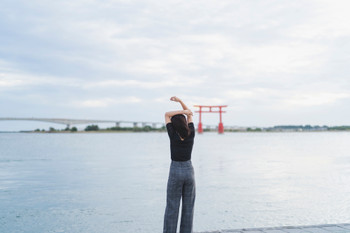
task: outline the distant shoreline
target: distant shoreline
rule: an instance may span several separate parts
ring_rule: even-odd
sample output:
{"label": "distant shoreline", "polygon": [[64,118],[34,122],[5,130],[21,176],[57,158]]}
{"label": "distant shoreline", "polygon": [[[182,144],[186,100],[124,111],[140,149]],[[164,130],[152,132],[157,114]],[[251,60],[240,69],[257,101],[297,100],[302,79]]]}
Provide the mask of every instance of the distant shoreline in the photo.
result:
{"label": "distant shoreline", "polygon": [[[143,127],[121,127],[101,128],[97,125],[89,125],[83,130],[79,130],[75,127],[62,129],[56,129],[50,126],[49,130],[41,129],[30,130],[10,131],[0,131],[0,133],[129,133],[152,132],[166,132],[166,128],[164,125],[159,128],[155,128],[147,125]],[[298,125],[278,125],[280,126],[266,127],[267,128],[260,127],[238,127],[227,126],[224,130],[225,133],[237,133],[241,132],[245,133],[256,132],[260,133],[269,132],[350,132],[350,126],[334,126],[330,127],[325,125],[324,126]],[[217,128],[210,128],[208,127],[203,129],[204,133],[209,132],[218,132]]]}
{"label": "distant shoreline", "polygon": [[[166,133],[166,131],[115,131],[103,130],[100,130],[96,131],[78,131],[74,132],[66,131],[57,131],[53,132],[47,131],[42,132],[30,131],[0,131],[0,134],[9,134],[13,133],[30,134],[83,134],[102,133],[100,134],[109,133]],[[322,131],[224,131],[224,133],[317,133],[336,132],[350,132],[350,130],[324,130]],[[204,134],[209,133],[217,133],[219,132],[212,130],[214,131],[205,131],[203,132]],[[198,133],[198,131],[195,132]]]}

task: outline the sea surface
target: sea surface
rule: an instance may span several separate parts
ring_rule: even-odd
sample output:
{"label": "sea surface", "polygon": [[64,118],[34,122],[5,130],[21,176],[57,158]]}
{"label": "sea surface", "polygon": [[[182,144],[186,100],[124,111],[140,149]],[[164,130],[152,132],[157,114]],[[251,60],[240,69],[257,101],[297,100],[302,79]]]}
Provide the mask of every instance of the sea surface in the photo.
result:
{"label": "sea surface", "polygon": [[[151,233],[162,232],[166,195],[166,186],[170,164],[169,141],[167,133],[98,133],[70,134],[0,133],[0,233],[45,233],[49,232],[86,233]],[[226,133],[222,135],[215,133],[196,134],[192,157],[196,177],[197,195],[195,206],[194,232],[225,229],[273,226],[346,223],[350,222],[350,132],[318,132],[316,133]]]}

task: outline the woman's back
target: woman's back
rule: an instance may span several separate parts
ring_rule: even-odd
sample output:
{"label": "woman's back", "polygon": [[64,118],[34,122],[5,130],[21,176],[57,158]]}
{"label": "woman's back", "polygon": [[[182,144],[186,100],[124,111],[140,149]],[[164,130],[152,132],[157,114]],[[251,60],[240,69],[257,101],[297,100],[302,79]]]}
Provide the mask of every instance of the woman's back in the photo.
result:
{"label": "woman's back", "polygon": [[171,158],[174,161],[184,161],[191,160],[191,155],[194,142],[195,132],[195,130],[193,122],[189,123],[188,124],[188,128],[189,126],[190,133],[186,138],[182,139],[179,134],[178,134],[174,128],[172,123],[168,123],[166,126],[170,140],[170,144]]}

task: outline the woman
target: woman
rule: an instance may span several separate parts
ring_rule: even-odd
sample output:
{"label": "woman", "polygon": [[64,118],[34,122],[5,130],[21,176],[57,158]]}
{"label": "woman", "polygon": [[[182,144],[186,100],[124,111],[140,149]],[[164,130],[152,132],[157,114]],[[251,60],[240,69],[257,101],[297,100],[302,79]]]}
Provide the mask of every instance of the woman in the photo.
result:
{"label": "woman", "polygon": [[[171,158],[171,163],[167,187],[167,201],[164,219],[164,224],[163,233],[176,233],[178,218],[180,201],[182,198],[182,208],[180,229],[180,233],[192,233],[193,218],[195,197],[195,185],[194,172],[191,161],[191,156],[195,133],[195,131],[192,117],[193,113],[189,109],[180,99],[175,96],[170,98],[171,101],[179,102],[184,110],[173,111],[165,113],[165,120],[166,126],[170,140]],[[186,119],[184,115],[188,116],[186,121]]]}

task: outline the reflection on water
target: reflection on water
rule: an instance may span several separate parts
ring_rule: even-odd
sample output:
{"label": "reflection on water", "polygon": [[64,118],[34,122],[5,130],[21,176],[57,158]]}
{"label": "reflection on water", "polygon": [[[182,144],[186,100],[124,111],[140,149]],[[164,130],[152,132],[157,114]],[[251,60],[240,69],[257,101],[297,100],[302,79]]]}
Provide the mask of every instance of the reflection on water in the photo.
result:
{"label": "reflection on water", "polygon": [[[164,212],[168,171],[170,165],[169,142],[166,133],[112,133],[108,134],[0,134],[0,232],[87,232],[91,233],[110,232],[126,233],[131,232],[161,232]],[[350,133],[324,133],[227,133],[223,135],[212,133],[197,135],[193,151],[193,163],[195,170],[197,189],[194,226],[195,231],[265,226],[300,225],[350,222],[350,150],[346,143],[350,140]]]}

